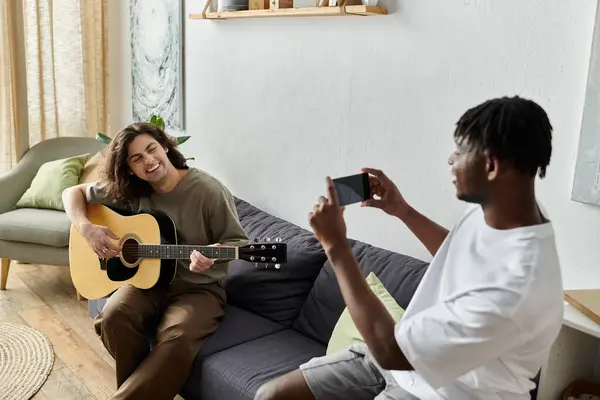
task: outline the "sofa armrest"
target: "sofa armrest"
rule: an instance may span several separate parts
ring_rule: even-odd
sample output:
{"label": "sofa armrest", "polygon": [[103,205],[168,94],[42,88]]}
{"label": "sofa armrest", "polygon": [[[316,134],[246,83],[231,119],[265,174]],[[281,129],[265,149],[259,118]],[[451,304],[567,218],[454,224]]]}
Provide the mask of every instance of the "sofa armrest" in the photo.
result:
{"label": "sofa armrest", "polygon": [[103,151],[105,144],[93,138],[83,137],[59,137],[44,140],[28,149],[14,168],[6,174],[0,175],[0,214],[11,211],[21,197],[30,186],[41,165],[48,161],[60,159],[86,153],[94,153]]}
{"label": "sofa armrest", "polygon": [[23,159],[11,170],[4,174],[0,175],[0,191],[2,194],[0,197],[0,214],[8,212],[14,209],[15,205],[29,187],[39,167],[36,163],[34,163],[31,157],[28,157]]}

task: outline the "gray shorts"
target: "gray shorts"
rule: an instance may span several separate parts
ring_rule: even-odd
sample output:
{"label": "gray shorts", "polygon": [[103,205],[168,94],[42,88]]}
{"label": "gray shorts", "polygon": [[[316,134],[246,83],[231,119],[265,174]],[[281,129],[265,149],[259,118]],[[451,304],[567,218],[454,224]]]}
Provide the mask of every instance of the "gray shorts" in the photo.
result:
{"label": "gray shorts", "polygon": [[366,344],[351,345],[348,350],[322,357],[314,358],[299,367],[309,387],[316,399],[335,399],[346,400],[350,399],[389,400],[395,399],[402,400],[411,400],[418,399],[400,388],[390,372],[381,368],[371,355]]}

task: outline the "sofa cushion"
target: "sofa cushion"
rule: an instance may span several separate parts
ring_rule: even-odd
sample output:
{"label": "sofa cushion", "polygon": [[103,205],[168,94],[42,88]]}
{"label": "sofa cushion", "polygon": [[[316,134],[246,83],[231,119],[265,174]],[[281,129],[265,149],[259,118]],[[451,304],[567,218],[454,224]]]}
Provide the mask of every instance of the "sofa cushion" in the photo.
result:
{"label": "sofa cushion", "polygon": [[242,200],[235,199],[241,224],[250,239],[281,238],[287,245],[287,263],[282,265],[279,270],[272,268],[255,268],[253,263],[240,260],[231,262],[228,275],[224,282],[224,286],[227,291],[229,303],[256,313],[288,326],[295,320],[315,280],[326,260],[326,256],[321,246],[312,233],[288,222],[273,216],[257,208]]}
{"label": "sofa cushion", "polygon": [[244,343],[253,340],[284,330],[285,326],[268,319],[231,305],[228,305],[225,310],[225,315],[221,321],[219,328],[209,337],[201,349],[196,362],[200,362],[200,360],[213,354]]}
{"label": "sofa cushion", "polygon": [[11,241],[34,243],[57,247],[68,247],[69,241],[70,223],[66,213],[62,211],[30,208],[23,208],[12,211],[6,213],[0,214],[0,239]]}
{"label": "sofa cushion", "polygon": [[[365,343],[364,339],[355,324],[346,306],[345,307],[333,329],[327,348],[326,354],[333,354],[339,351],[345,350],[354,344]],[[368,285],[378,299],[379,299],[396,322],[400,321],[404,314],[404,310],[397,304],[397,302],[373,272],[370,272],[366,279]]]}
{"label": "sofa cushion", "polygon": [[29,187],[16,204],[16,208],[41,208],[65,211],[62,199],[62,194],[65,189],[77,185],[85,163],[89,157],[89,153],[84,154],[63,159],[49,161],[41,165],[36,175],[33,179]]}
{"label": "sofa cushion", "polygon": [[[366,277],[370,272],[374,272],[385,287],[403,309],[407,307],[426,270],[428,263],[408,256],[372,246],[359,241],[349,240],[353,254],[359,263],[362,274]],[[294,328],[324,344],[330,339],[333,329],[345,307],[335,274],[328,260],[317,278],[297,320],[293,324]]]}
{"label": "sofa cushion", "polygon": [[200,399],[204,400],[221,399],[233,400],[242,399],[253,399],[256,392],[261,385],[267,381],[298,368],[303,363],[314,357],[325,355],[325,347],[291,329],[282,331],[236,346],[207,357],[201,364],[196,363],[188,381],[181,393],[186,400]]}
{"label": "sofa cushion", "polygon": [[95,182],[100,180],[101,170],[103,167],[106,160],[104,159],[106,158],[104,152],[97,152],[92,156],[88,159],[84,166],[83,170],[79,178],[79,184]]}
{"label": "sofa cushion", "polygon": [[[249,341],[286,329],[284,326],[268,319],[249,312],[234,306],[228,305],[225,310],[225,314],[221,321],[219,328],[209,337],[202,347],[195,362],[200,363],[202,359],[212,354]],[[90,316],[94,318],[100,313],[108,299],[104,298],[102,299],[88,301],[88,311]],[[151,344],[154,344],[154,340],[150,338]]]}

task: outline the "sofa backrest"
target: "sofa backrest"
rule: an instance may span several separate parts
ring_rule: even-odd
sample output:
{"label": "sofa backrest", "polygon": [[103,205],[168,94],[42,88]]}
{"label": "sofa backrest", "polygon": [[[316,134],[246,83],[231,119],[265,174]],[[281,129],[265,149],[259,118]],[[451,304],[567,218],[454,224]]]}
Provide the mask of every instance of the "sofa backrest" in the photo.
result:
{"label": "sofa backrest", "polygon": [[[286,326],[290,326],[320,342],[326,344],[345,306],[334,272],[320,244],[312,232],[263,211],[245,201],[236,198],[236,204],[240,222],[251,240],[281,237],[283,242],[287,243],[288,261],[280,270],[255,268],[252,263],[237,260],[231,263],[228,277],[224,283],[231,304],[269,318]],[[372,270],[398,302],[401,307],[406,308],[416,289],[427,267],[428,263],[400,254],[375,247],[359,241],[349,240],[353,253],[357,259],[364,277]]]}
{"label": "sofa backrest", "polygon": [[326,261],[326,256],[321,246],[312,233],[280,218],[275,217],[240,199],[235,199],[240,223],[251,240],[256,239],[265,240],[280,237],[287,246],[287,263],[282,265],[280,269],[268,268],[255,268],[253,263],[237,260],[230,264],[229,273],[224,283],[229,303],[271,319],[289,327],[297,317],[312,287],[313,283]]}
{"label": "sofa backrest", "polygon": [[[428,266],[426,262],[404,255],[370,245],[359,241],[349,240],[354,256],[357,260],[364,278],[372,271],[402,308],[406,309]],[[328,342],[335,326],[345,306],[332,265],[327,261],[316,280],[300,313],[293,326],[297,330],[324,344]]]}

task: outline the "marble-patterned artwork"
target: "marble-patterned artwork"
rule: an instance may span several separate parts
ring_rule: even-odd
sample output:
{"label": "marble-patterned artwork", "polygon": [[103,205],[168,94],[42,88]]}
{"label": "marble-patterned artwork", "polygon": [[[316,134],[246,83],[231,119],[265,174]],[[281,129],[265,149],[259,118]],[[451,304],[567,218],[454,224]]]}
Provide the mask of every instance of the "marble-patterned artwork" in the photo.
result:
{"label": "marble-patterned artwork", "polygon": [[599,2],[595,22],[595,28],[593,37],[583,114],[571,197],[574,201],[600,206],[600,4]]}
{"label": "marble-patterned artwork", "polygon": [[132,97],[133,117],[134,121],[149,121],[153,114],[161,116],[165,122],[165,129],[183,130],[182,57],[182,19],[181,0],[130,0],[130,18],[132,67]]}

